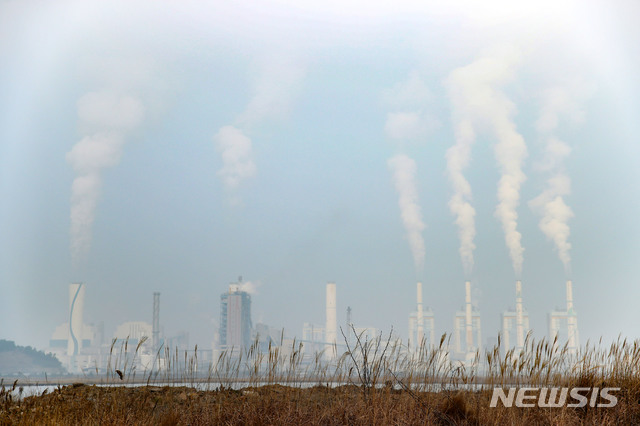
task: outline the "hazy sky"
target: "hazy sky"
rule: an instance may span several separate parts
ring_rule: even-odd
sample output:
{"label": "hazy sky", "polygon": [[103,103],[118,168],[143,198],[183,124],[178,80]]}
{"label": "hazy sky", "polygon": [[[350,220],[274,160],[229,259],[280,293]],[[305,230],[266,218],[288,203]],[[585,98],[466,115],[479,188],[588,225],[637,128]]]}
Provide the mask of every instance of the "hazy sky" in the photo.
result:
{"label": "hazy sky", "polygon": [[637,1],[540,1],[521,6],[508,1],[453,1],[446,7],[417,3],[315,1],[301,7],[298,2],[30,1],[0,1],[0,337],[44,348],[56,325],[67,320],[69,282],[86,282],[85,322],[104,322],[107,336],[124,320],[151,320],[152,292],[161,291],[161,322],[167,335],[189,330],[192,344],[210,345],[219,316],[219,295],[240,275],[256,285],[252,319],[300,335],[303,321],[324,324],[324,284],[337,282],[339,322],[344,323],[346,307],[351,305],[355,324],[388,330],[391,325],[406,337],[408,312],[415,309],[415,281],[424,281],[425,304],[435,309],[437,333],[451,331],[453,314],[464,302],[464,279],[472,280],[474,301],[482,311],[483,337],[498,334],[500,311],[514,306],[516,278],[522,278],[524,302],[536,337],[547,333],[546,313],[564,304],[564,280],[572,277],[581,338],[639,337],[640,327],[638,264],[640,257],[640,143],[640,33],[636,21],[640,11]]}

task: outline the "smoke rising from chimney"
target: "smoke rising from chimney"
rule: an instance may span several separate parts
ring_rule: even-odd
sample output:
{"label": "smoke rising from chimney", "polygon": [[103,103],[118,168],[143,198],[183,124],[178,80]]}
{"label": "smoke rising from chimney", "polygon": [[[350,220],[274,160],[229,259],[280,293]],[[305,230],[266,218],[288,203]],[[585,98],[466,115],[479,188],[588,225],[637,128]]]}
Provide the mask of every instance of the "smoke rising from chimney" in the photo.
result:
{"label": "smoke rising from chimney", "polygon": [[570,121],[581,122],[585,116],[581,106],[581,98],[588,96],[587,90],[577,90],[576,87],[585,87],[581,84],[572,89],[564,87],[553,87],[543,92],[540,114],[536,127],[544,142],[544,161],[536,167],[549,175],[542,193],[528,203],[530,208],[541,216],[539,227],[548,239],[553,241],[555,248],[567,274],[569,274],[571,258],[570,254],[571,244],[569,243],[570,229],[568,222],[574,215],[573,210],[564,202],[564,197],[570,195],[571,189],[571,179],[567,176],[564,166],[564,162],[571,152],[571,147],[559,139],[555,135],[562,117],[568,117]]}
{"label": "smoke rising from chimney", "polygon": [[471,273],[474,263],[473,251],[475,250],[474,238],[476,233],[475,224],[475,210],[470,203],[472,194],[471,187],[463,172],[469,164],[472,144],[475,140],[475,135],[472,124],[467,119],[456,124],[455,136],[456,142],[454,146],[448,149],[446,154],[448,175],[454,192],[449,202],[449,209],[456,217],[455,222],[458,228],[458,235],[460,242],[459,251],[466,276]]}
{"label": "smoke rising from chimney", "polygon": [[103,170],[117,165],[120,161],[127,134],[141,123],[145,113],[145,109],[142,103],[137,97],[121,93],[114,89],[106,88],[100,91],[87,93],[78,100],[77,107],[80,129],[87,133],[66,155],[66,159],[77,174],[72,185],[70,222],[70,239],[72,261],[76,268],[90,249],[92,238],[92,228],[101,187]]}
{"label": "smoke rising from chimney", "polygon": [[261,282],[247,281],[243,282],[240,282],[239,285],[240,291],[243,291],[250,294],[250,295],[254,295],[257,294],[258,289],[262,284]]}
{"label": "smoke rising from chimney", "polygon": [[[393,87],[383,92],[383,100],[393,111],[388,112],[384,128],[386,136],[390,139],[396,141],[401,147],[408,142],[417,142],[424,141],[429,130],[438,125],[437,121],[425,112],[426,105],[432,96],[430,91],[419,76],[418,72],[413,70],[406,80],[398,83]],[[392,178],[399,198],[398,203],[400,208],[402,221],[406,231],[416,271],[419,275],[424,268],[425,256],[425,245],[422,233],[425,228],[422,218],[416,182],[416,162],[406,154],[398,154],[388,160],[387,164],[392,173]]]}
{"label": "smoke rising from chimney", "polygon": [[425,246],[422,234],[425,226],[422,220],[422,215],[418,200],[418,194],[415,181],[416,167],[415,161],[405,155],[400,154],[388,160],[388,165],[393,174],[393,180],[397,191],[399,195],[398,203],[401,211],[401,217],[407,233],[407,236],[414,260],[414,264],[417,272],[422,272],[424,265],[425,253]]}
{"label": "smoke rising from chimney", "polygon": [[221,178],[225,186],[228,190],[236,190],[243,180],[253,177],[256,173],[256,168],[252,158],[252,144],[251,139],[244,134],[241,130],[233,126],[229,125],[221,128],[214,138],[216,148],[221,154],[223,161],[223,167],[217,173]]}
{"label": "smoke rising from chimney", "polygon": [[521,244],[521,235],[517,230],[518,215],[516,209],[519,204],[520,188],[525,179],[522,169],[522,164],[527,155],[526,144],[512,120],[515,109],[514,105],[499,88],[513,78],[514,68],[519,58],[518,50],[511,48],[491,52],[470,64],[452,71],[445,83],[453,109],[452,113],[455,129],[456,144],[447,152],[447,168],[454,192],[449,205],[452,212],[456,217],[461,242],[460,253],[467,274],[473,265],[473,257],[475,229],[473,218],[475,212],[470,204],[471,188],[463,173],[470,160],[470,150],[475,138],[475,128],[487,129],[496,139],[494,151],[501,175],[498,185],[498,204],[494,214],[501,222],[514,271],[517,276],[521,274],[524,250]]}
{"label": "smoke rising from chimney", "polygon": [[254,81],[253,89],[254,93],[245,110],[237,117],[235,125],[227,125],[222,127],[213,138],[216,149],[222,156],[223,165],[217,174],[222,180],[226,190],[231,194],[231,204],[239,204],[239,198],[235,193],[244,181],[256,175],[257,168],[253,159],[253,147],[251,138],[247,135],[255,126],[267,120],[282,120],[290,113],[292,103],[300,88],[306,70],[300,64],[291,62],[291,57],[274,55],[258,62],[257,77]]}

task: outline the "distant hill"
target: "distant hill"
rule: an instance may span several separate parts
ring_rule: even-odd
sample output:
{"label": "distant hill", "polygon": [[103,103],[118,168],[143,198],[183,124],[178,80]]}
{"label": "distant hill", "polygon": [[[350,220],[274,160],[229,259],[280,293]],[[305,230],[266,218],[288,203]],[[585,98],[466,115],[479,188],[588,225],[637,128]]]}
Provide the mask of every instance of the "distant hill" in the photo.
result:
{"label": "distant hill", "polygon": [[31,375],[42,374],[64,374],[66,371],[60,362],[54,355],[45,353],[29,346],[17,346],[13,341],[3,340],[0,339],[0,376],[5,376],[19,374]]}

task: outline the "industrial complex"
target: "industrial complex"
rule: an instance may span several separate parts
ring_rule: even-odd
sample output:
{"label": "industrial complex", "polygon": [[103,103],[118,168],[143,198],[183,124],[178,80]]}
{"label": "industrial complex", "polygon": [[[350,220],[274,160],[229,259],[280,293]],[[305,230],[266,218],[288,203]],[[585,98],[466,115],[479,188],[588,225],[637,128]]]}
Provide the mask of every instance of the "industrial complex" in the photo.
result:
{"label": "industrial complex", "polygon": [[[252,295],[240,276],[237,281],[229,284],[227,290],[220,294],[219,322],[217,330],[212,330],[212,349],[199,349],[198,353],[202,361],[215,360],[223,353],[232,358],[257,345],[256,349],[263,351],[279,346],[284,352],[299,344],[300,353],[311,358],[321,354],[321,358],[327,362],[334,361],[347,350],[351,350],[360,342],[370,341],[381,336],[376,328],[355,325],[352,321],[352,308],[346,307],[346,321],[338,326],[338,288],[335,282],[327,283],[325,289],[325,323],[320,326],[306,321],[302,326],[301,334],[285,335],[285,329],[252,322]],[[71,373],[87,373],[104,371],[113,360],[114,354],[124,359],[128,357],[142,369],[163,368],[165,358],[175,349],[190,351],[188,333],[168,337],[164,335],[160,315],[160,292],[154,292],[150,321],[126,321],[118,325],[110,338],[106,338],[103,325],[94,326],[84,322],[84,305],[88,289],[86,283],[71,283],[69,287],[68,321],[55,327],[50,342],[49,349]],[[430,350],[445,344],[448,356],[469,366],[483,346],[480,309],[472,303],[470,280],[464,283],[464,306],[453,314],[452,334],[443,342],[435,330],[437,320],[431,308],[423,306],[423,290],[421,281],[416,284],[416,307],[408,313],[408,338],[401,344],[409,355],[420,356],[421,351]],[[503,353],[512,350],[515,355],[524,348],[530,329],[530,318],[523,301],[522,283],[519,279],[515,284],[515,309],[509,308],[501,313],[500,348]],[[579,347],[577,315],[573,305],[572,280],[566,281],[566,310],[555,309],[548,314],[548,338],[557,345],[566,345],[569,354],[575,355]],[[394,334],[393,339],[400,339]]]}

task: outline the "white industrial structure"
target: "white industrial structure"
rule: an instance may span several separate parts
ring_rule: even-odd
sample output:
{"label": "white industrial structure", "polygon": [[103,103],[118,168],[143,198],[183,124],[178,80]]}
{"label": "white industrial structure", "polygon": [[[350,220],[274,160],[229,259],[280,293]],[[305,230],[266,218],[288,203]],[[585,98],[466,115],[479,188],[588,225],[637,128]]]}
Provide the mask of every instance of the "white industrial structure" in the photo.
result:
{"label": "white industrial structure", "polygon": [[522,295],[522,281],[516,280],[516,291],[515,310],[511,309],[503,312],[501,318],[502,328],[501,345],[504,352],[514,348],[516,353],[518,353],[523,350],[526,337],[530,330],[528,314],[523,306]]}
{"label": "white industrial structure", "polygon": [[72,283],[69,287],[69,337],[67,343],[67,355],[72,357],[80,354],[83,344],[82,333],[83,335],[83,317],[85,290],[85,287],[83,283]]}
{"label": "white industrial structure", "polygon": [[524,346],[525,332],[524,327],[524,323],[522,297],[522,284],[519,279],[516,283],[516,350],[522,350]]}
{"label": "white industrial structure", "polygon": [[[509,311],[504,311],[501,315],[502,330],[501,341],[502,350],[505,352],[512,348],[517,327],[517,312],[511,308]],[[523,309],[522,314],[522,322],[523,332],[527,334],[530,329],[529,316],[526,310]]]}
{"label": "white industrial structure", "polygon": [[160,335],[159,316],[160,294],[159,292],[153,292],[153,303],[152,326],[152,348],[153,352],[157,352],[160,347]]}
{"label": "white industrial structure", "polygon": [[100,330],[92,325],[84,323],[84,313],[85,283],[71,283],[68,289],[68,322],[58,325],[55,329],[50,339],[48,351],[54,354],[67,369],[69,372],[77,373],[90,366],[95,360],[96,345],[99,346],[102,339],[102,335]]}
{"label": "white industrial structure", "polygon": [[423,302],[422,283],[418,282],[416,287],[417,295],[417,342],[422,342],[424,338],[424,327],[423,306]]}
{"label": "white industrial structure", "polygon": [[[143,321],[127,321],[129,322],[124,322],[118,325],[113,335],[113,339],[117,339],[123,341],[128,341],[128,345],[136,345],[144,338],[150,345],[151,343],[150,339],[153,333],[153,328],[151,324]],[[145,348],[147,345],[145,342]]]}
{"label": "white industrial structure", "polygon": [[572,280],[566,281],[566,311],[552,311],[549,315],[549,336],[552,341],[557,338],[558,342],[566,342],[569,353],[575,355],[579,346],[579,335],[577,323],[577,315],[573,307],[572,284]]}
{"label": "white industrial structure", "polygon": [[417,311],[409,314],[409,335],[408,346],[411,351],[419,351],[419,350],[424,340],[426,348],[432,348],[435,340],[435,334],[434,315],[432,310],[427,307],[426,311],[423,307],[423,300],[422,283],[418,282],[416,286],[417,306]]}
{"label": "white industrial structure", "polygon": [[238,277],[238,282],[229,284],[229,291],[220,295],[220,302],[219,349],[229,351],[237,356],[243,351],[248,349],[252,346],[253,329],[253,325],[251,317],[251,295],[244,289],[246,288],[242,281],[242,277]]}
{"label": "white industrial structure", "polygon": [[[472,306],[471,297],[471,285],[470,281],[465,281],[465,309],[462,311],[456,311],[454,318],[454,351],[458,357],[462,357],[467,361],[472,361],[476,353],[481,347],[481,321],[480,312]],[[464,345],[463,343],[462,334],[464,334]]]}
{"label": "white industrial structure", "polygon": [[302,338],[303,348],[303,352],[306,353],[314,354],[321,351],[324,347],[325,330],[323,326],[318,326],[308,322],[303,322]]}
{"label": "white industrial structure", "polygon": [[326,284],[326,315],[325,338],[325,357],[329,360],[334,360],[337,356],[337,350],[336,346],[337,340],[337,325],[336,302],[336,284],[332,282]]}
{"label": "white industrial structure", "polygon": [[[422,334],[424,338],[426,350],[434,348],[435,342],[435,326],[434,313],[429,307],[423,310],[422,320],[423,318],[423,330]],[[418,351],[422,344],[422,340],[419,336],[418,331],[418,312],[412,312],[409,316],[409,338],[408,345],[411,351]]]}

